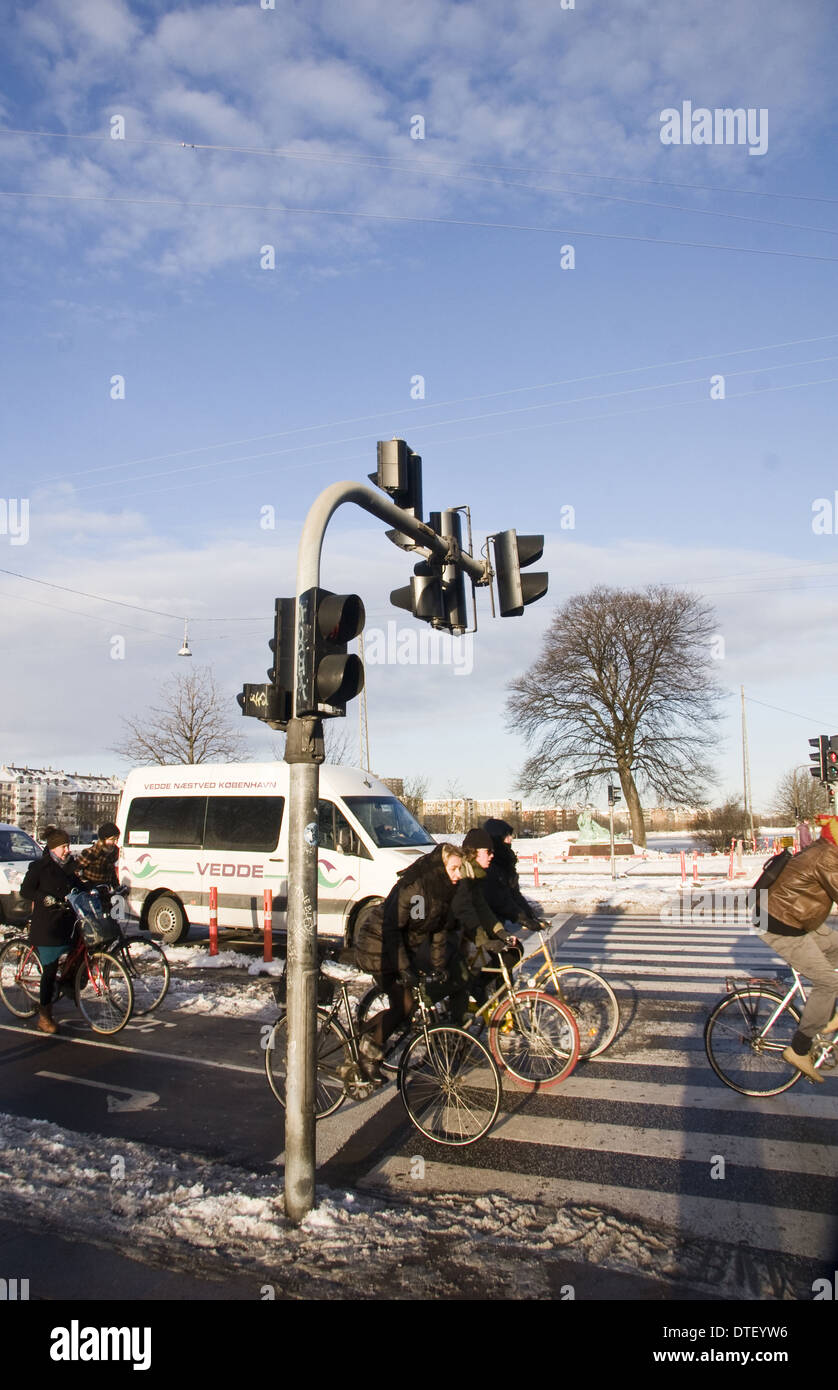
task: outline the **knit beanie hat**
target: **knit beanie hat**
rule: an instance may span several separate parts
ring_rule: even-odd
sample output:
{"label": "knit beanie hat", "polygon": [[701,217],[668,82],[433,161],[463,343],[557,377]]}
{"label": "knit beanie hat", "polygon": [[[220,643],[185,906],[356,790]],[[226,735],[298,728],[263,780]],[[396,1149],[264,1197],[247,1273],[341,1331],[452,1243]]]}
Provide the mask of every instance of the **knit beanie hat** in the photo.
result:
{"label": "knit beanie hat", "polygon": [[63,844],[70,844],[70,840],[69,836],[65,831],[58,829],[53,829],[46,837],[46,846],[48,850],[52,850]]}
{"label": "knit beanie hat", "polygon": [[468,831],[463,840],[462,847],[463,851],[484,849],[492,851],[494,847],[491,835],[485,829],[473,828]]}
{"label": "knit beanie hat", "polygon": [[118,837],[120,832],[118,826],[112,822],[106,822],[99,826],[97,834],[100,841],[104,841],[109,838],[114,837]]}
{"label": "knit beanie hat", "polygon": [[838,848],[838,817],[831,817],[822,825],[821,834],[821,838],[825,839]]}
{"label": "knit beanie hat", "polygon": [[514,830],[512,826],[506,822],[498,819],[489,818],[484,823],[484,829],[492,837],[497,839],[504,840],[507,835],[514,836]]}

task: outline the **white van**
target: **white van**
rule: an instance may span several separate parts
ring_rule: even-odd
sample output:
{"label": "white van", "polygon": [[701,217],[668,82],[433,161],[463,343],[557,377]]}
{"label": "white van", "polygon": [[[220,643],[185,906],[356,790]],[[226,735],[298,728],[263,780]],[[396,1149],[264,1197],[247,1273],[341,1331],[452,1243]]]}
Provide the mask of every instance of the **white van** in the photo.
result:
{"label": "white van", "polygon": [[0,827],[0,923],[23,925],[31,917],[32,903],[19,897],[19,889],[31,861],[41,857],[42,849],[28,834],[16,826],[3,823]]}
{"label": "white van", "polygon": [[[126,778],[116,819],[120,832],[119,880],[129,887],[128,909],[141,924],[170,945],[186,937],[190,925],[209,925],[209,887],[218,887],[218,928],[261,931],[265,888],[272,889],[273,930],[285,930],[287,901],[289,765],[282,761],[266,763],[168,765],[135,769]],[[381,781],[358,768],[320,766],[318,884],[318,933],[351,944],[355,921],[362,906],[387,896],[400,870],[434,846],[434,840]]]}

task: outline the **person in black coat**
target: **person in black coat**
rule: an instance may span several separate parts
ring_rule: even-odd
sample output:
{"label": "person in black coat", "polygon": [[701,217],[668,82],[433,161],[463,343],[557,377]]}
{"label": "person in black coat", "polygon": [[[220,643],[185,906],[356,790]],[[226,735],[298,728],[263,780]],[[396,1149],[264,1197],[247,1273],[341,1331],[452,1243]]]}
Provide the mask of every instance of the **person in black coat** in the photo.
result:
{"label": "person in black coat", "polygon": [[52,996],[60,956],[67,951],[75,932],[75,918],[66,896],[74,888],[83,889],[84,885],[75,870],[75,864],[71,857],[69,836],[61,829],[48,832],[44,853],[40,859],[31,861],[19,891],[21,897],[34,903],[29,934],[30,943],[37,948],[42,969],[40,987],[40,1005],[37,1026],[40,1031],[51,1034],[58,1030],[51,1011]]}
{"label": "person in black coat", "polygon": [[541,924],[541,920],[524,897],[520,890],[517,869],[517,857],[511,847],[513,832],[512,826],[501,820],[490,818],[484,822],[484,828],[492,838],[493,848],[493,857],[484,881],[484,892],[490,907],[503,923],[516,923],[528,930],[533,930]]}
{"label": "person in black coat", "polygon": [[516,937],[508,935],[503,921],[486,900],[485,888],[494,853],[493,839],[485,829],[472,828],[467,832],[462,844],[463,860],[462,871],[452,904],[452,919],[461,932],[460,950],[470,966],[470,990],[479,1005],[484,1003],[490,991],[499,988],[502,983],[496,961],[499,955],[510,973],[521,957],[522,951]]}
{"label": "person in black coat", "polygon": [[422,855],[398,875],[398,880],[383,903],[376,904],[360,917],[356,934],[356,959],[360,968],[373,975],[377,984],[389,994],[389,1008],[377,1016],[375,1027],[364,1034],[359,1047],[362,1071],[369,1079],[378,1081],[384,1042],[414,1007],[413,993],[420,971],[445,976],[438,985],[449,994],[451,982],[460,986],[456,996],[452,995],[452,1008],[464,1012],[466,996],[461,997],[465,978],[448,980],[449,973],[458,974],[459,954],[448,938],[451,904],[460,875],[462,860],[460,850],[444,843],[426,855]]}

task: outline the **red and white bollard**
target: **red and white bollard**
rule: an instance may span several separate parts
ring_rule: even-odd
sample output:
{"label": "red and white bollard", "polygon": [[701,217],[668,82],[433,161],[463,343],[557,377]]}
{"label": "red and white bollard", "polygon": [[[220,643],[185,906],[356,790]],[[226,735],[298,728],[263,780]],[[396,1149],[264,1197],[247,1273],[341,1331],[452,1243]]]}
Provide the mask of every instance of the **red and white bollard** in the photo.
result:
{"label": "red and white bollard", "polygon": [[537,889],[540,886],[539,881],[539,852],[535,851],[533,858],[533,867],[534,885]]}
{"label": "red and white bollard", "polygon": [[698,870],[698,856],[697,852],[694,852],[692,858],[692,877],[693,883],[699,883]]}
{"label": "red and white bollard", "polygon": [[272,891],[269,887],[264,889],[264,922],[263,929],[264,933],[263,958],[265,962],[273,961],[272,938]]}
{"label": "red and white bollard", "polygon": [[733,879],[734,875],[735,841],[732,840],[728,873],[728,879]]}
{"label": "red and white bollard", "polygon": [[218,891],[217,886],[212,885],[209,890],[209,933],[210,947],[209,952],[210,956],[216,956],[218,953]]}
{"label": "red and white bollard", "polygon": [[680,851],[681,881],[682,885],[686,884],[686,864],[685,851]]}

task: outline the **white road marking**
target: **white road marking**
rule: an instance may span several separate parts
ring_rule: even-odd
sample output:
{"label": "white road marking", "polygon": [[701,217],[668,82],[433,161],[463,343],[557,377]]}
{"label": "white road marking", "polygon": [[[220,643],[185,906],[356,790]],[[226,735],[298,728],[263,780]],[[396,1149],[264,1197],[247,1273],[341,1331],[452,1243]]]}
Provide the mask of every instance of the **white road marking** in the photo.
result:
{"label": "white road marking", "polygon": [[[157,1093],[118,1085],[99,1082],[93,1080],[42,1070],[35,1075],[64,1082],[84,1085],[107,1091],[107,1107],[109,1112],[137,1111],[150,1109],[158,1103],[160,1098]],[[127,1100],[120,1100],[112,1094],[113,1091],[125,1092],[127,1096]]]}

